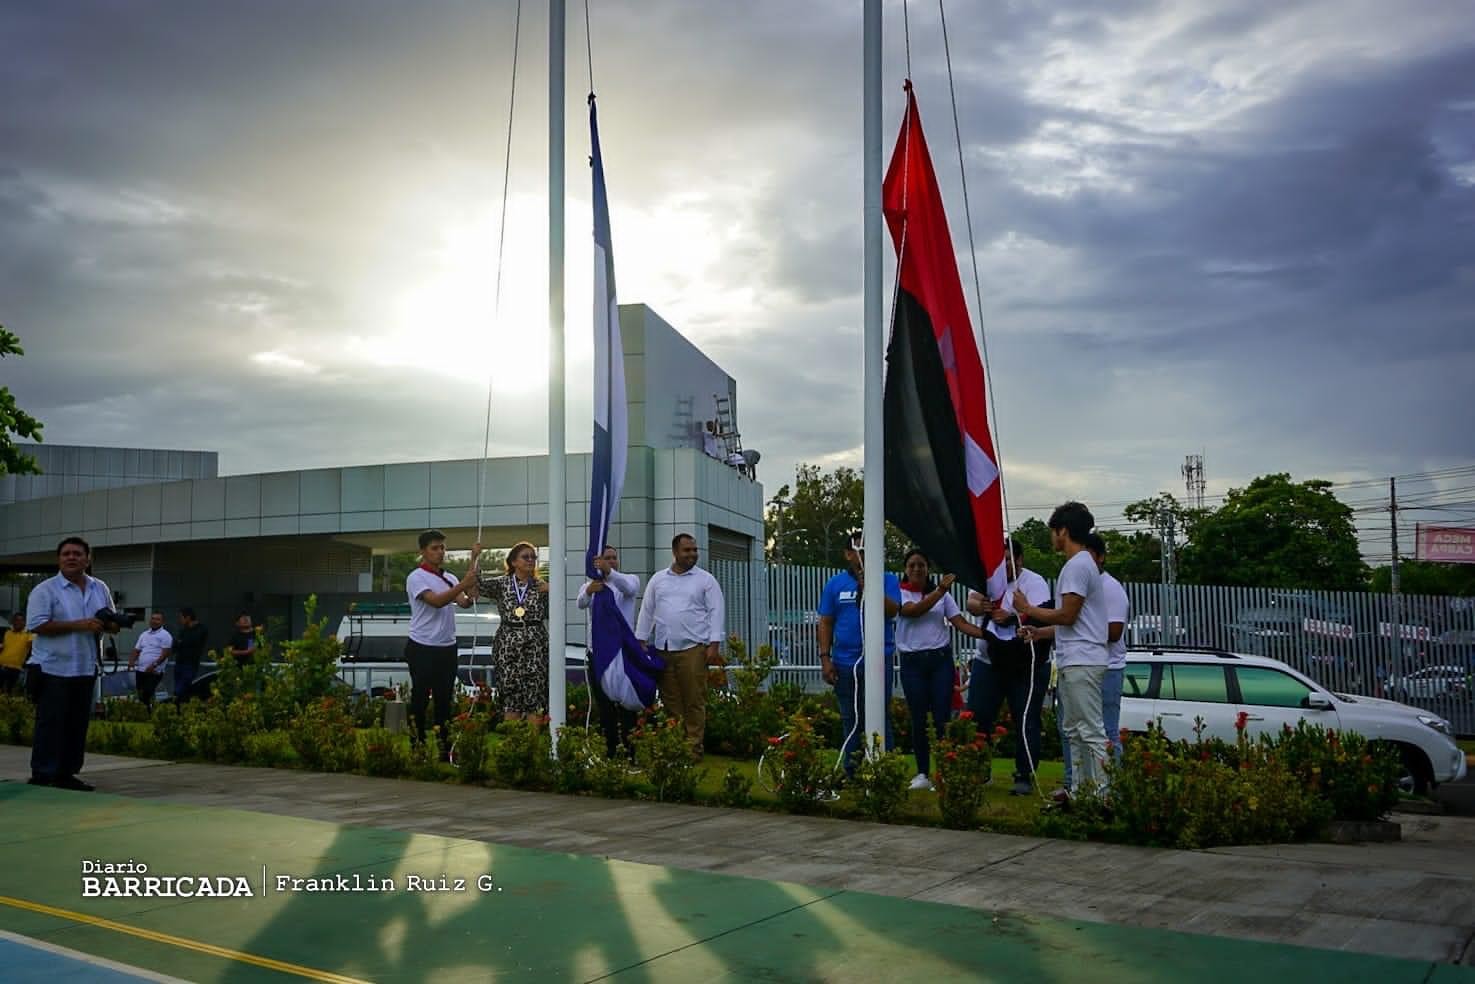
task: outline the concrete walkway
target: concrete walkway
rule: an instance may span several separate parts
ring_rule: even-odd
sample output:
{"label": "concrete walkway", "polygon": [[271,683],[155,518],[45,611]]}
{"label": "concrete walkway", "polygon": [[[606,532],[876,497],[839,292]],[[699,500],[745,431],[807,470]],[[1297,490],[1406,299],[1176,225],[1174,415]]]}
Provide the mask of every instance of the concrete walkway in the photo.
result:
{"label": "concrete walkway", "polygon": [[[1234,848],[1180,852],[716,809],[252,768],[163,763],[89,754],[86,775],[103,792],[151,801],[228,808],[718,873],[951,904],[980,910],[1142,927],[1406,958],[1434,963],[1475,963],[1475,819],[1402,815],[1403,843],[1359,846],[1307,845]],[[0,745],[0,779],[24,780],[28,749]]]}

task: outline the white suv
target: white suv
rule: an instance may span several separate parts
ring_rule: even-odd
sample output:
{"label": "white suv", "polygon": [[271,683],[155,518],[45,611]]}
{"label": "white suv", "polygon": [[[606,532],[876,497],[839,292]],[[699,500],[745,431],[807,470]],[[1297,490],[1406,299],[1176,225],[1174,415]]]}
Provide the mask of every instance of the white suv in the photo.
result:
{"label": "white suv", "polygon": [[1124,678],[1121,717],[1122,728],[1140,732],[1150,720],[1160,724],[1168,738],[1193,740],[1196,718],[1203,718],[1205,736],[1234,741],[1237,714],[1246,713],[1248,734],[1278,734],[1284,725],[1295,727],[1299,720],[1397,746],[1405,766],[1404,786],[1411,791],[1425,792],[1431,784],[1462,779],[1466,774],[1466,756],[1453,739],[1450,723],[1431,712],[1382,699],[1332,693],[1282,662],[1271,658],[1187,647],[1130,649]]}

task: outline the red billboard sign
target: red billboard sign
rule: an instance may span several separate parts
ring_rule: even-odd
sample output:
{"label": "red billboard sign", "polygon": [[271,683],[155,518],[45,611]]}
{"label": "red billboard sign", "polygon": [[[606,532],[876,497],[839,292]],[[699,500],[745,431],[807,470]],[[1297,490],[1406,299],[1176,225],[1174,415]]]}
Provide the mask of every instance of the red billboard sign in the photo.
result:
{"label": "red billboard sign", "polygon": [[1444,563],[1475,563],[1475,528],[1466,528],[1422,525],[1418,528],[1416,558],[1421,561]]}

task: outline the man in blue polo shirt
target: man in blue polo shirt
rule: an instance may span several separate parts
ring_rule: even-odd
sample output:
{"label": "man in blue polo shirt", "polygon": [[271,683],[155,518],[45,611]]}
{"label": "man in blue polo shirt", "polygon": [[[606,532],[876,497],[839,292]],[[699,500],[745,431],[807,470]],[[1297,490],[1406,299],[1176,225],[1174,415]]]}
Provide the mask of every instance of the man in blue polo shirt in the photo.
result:
{"label": "man in blue polo shirt", "polygon": [[[859,724],[865,701],[862,619],[862,600],[865,587],[862,542],[859,533],[847,538],[845,553],[847,570],[835,575],[824,585],[817,611],[819,616],[818,638],[822,675],[834,688],[838,699],[843,733],[841,756],[847,776],[852,776],[855,768],[853,753],[861,745]],[[892,744],[889,710],[892,693],[891,669],[895,648],[895,620],[901,604],[900,582],[894,574],[887,573],[884,578],[885,605],[885,698],[888,711],[885,740],[888,749]]]}
{"label": "man in blue polo shirt", "polygon": [[28,598],[26,628],[35,634],[32,659],[41,674],[31,761],[31,783],[87,792],[94,788],[76,776],[82,768],[99,655],[99,641],[103,633],[116,634],[119,626],[98,620],[97,613],[113,611],[113,600],[106,583],[85,573],[91,561],[90,546],[82,537],[70,536],[60,542],[57,551],[59,573],[35,586]]}

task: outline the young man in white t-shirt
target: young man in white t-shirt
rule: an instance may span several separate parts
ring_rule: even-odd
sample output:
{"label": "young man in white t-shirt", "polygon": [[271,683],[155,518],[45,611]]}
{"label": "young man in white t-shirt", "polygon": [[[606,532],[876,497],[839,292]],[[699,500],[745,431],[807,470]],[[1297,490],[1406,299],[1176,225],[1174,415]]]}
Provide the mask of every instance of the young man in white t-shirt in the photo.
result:
{"label": "young man in white t-shirt", "polygon": [[[1125,587],[1106,570],[1107,544],[1098,532],[1087,536],[1086,545],[1101,575],[1108,620],[1108,641],[1109,661],[1103,682],[1102,705],[1103,725],[1111,754],[1119,760],[1121,755],[1120,723],[1121,703],[1127,652],[1126,627],[1131,617],[1131,603]],[[1062,722],[1060,729],[1062,744],[1065,755],[1065,786],[1069,787],[1073,778],[1068,739]]]}
{"label": "young man in white t-shirt", "polygon": [[1094,517],[1083,504],[1072,501],[1059,506],[1048,520],[1054,548],[1068,557],[1056,583],[1056,608],[1050,609],[1031,604],[1023,591],[1016,591],[1013,604],[1017,613],[1048,627],[1024,631],[1025,638],[1054,637],[1061,715],[1071,745],[1073,784],[1056,798],[1063,799],[1085,787],[1101,788],[1105,783],[1104,764],[1107,748],[1102,711],[1102,691],[1109,658],[1105,596],[1096,565],[1084,542],[1093,531]]}
{"label": "young man in white t-shirt", "polygon": [[417,538],[422,562],[407,576],[406,587],[411,609],[411,620],[405,654],[411,677],[412,688],[410,714],[413,721],[415,742],[423,742],[426,730],[426,713],[430,697],[435,701],[435,727],[441,731],[441,758],[448,758],[449,745],[445,743],[445,728],[452,710],[458,659],[454,610],[453,605],[466,608],[472,605],[471,591],[476,585],[480,544],[474,545],[468,573],[458,580],[443,570],[446,551],[445,534],[438,530],[426,530]]}

